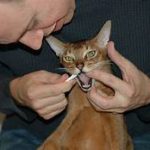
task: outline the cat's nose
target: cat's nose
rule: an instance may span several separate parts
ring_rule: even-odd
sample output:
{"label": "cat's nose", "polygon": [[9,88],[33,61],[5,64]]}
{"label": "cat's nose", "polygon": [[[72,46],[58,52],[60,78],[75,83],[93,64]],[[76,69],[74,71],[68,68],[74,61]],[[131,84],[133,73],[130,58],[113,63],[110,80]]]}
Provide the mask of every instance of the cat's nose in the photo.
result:
{"label": "cat's nose", "polygon": [[80,70],[82,70],[84,66],[84,65],[85,64],[81,63],[77,65],[77,68]]}

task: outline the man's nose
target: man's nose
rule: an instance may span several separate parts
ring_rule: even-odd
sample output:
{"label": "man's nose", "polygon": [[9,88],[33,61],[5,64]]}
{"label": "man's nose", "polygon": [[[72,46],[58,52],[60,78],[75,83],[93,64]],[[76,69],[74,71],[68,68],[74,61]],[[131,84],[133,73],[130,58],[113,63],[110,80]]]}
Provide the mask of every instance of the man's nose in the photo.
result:
{"label": "man's nose", "polygon": [[39,29],[41,30],[34,30],[28,31],[21,37],[19,41],[25,45],[35,50],[41,49],[39,48],[41,47],[44,35],[44,34],[43,30]]}

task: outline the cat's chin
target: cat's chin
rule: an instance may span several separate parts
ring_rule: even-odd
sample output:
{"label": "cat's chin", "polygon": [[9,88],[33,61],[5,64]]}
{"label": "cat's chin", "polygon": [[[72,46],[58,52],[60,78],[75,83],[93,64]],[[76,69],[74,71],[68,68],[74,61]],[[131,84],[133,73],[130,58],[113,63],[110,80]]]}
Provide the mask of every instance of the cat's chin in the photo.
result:
{"label": "cat's chin", "polygon": [[86,92],[90,91],[94,83],[94,79],[90,78],[84,73],[80,73],[77,77],[78,78],[76,78],[79,85],[81,89],[85,92]]}

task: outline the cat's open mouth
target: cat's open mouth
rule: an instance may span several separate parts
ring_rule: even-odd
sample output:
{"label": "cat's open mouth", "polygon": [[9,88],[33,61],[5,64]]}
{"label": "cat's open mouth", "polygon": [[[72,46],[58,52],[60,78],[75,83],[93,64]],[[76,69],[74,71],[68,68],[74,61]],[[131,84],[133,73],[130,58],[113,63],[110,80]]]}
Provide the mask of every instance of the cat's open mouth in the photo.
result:
{"label": "cat's open mouth", "polygon": [[77,78],[76,78],[79,85],[84,92],[85,90],[85,92],[90,90],[93,84],[94,80],[93,79],[88,77],[86,74],[87,73],[80,72],[82,73],[78,74]]}

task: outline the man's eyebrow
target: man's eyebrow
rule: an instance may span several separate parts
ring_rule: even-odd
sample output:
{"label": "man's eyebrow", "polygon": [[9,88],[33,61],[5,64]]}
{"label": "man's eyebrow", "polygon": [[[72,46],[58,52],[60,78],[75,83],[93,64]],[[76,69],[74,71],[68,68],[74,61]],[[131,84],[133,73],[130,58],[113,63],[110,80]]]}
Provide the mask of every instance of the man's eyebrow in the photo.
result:
{"label": "man's eyebrow", "polygon": [[11,2],[16,2],[19,3],[24,1],[22,0],[0,0],[0,2],[6,3]]}

